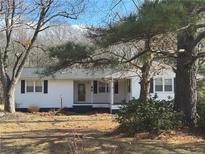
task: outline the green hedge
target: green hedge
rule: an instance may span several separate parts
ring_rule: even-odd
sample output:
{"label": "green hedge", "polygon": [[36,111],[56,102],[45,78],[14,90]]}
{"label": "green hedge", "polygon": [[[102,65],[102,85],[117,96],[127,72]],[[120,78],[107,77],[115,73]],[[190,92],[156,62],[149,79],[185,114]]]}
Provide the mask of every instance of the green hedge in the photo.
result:
{"label": "green hedge", "polygon": [[120,124],[120,129],[125,132],[131,134],[140,131],[159,132],[163,130],[169,130],[177,128],[181,126],[183,117],[181,113],[178,113],[173,110],[173,103],[172,101],[166,102],[168,101],[162,101],[150,100],[145,103],[140,103],[139,100],[132,100],[131,102],[126,105],[122,107],[118,113],[117,120]]}
{"label": "green hedge", "polygon": [[198,118],[198,128],[202,130],[203,131],[205,131],[205,103],[199,102],[198,106],[197,104]]}

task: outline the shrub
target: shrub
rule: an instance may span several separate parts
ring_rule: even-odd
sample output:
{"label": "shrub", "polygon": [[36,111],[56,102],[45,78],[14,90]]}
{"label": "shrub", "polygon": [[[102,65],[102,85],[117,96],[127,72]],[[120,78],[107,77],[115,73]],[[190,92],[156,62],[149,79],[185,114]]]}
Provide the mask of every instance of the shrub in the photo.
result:
{"label": "shrub", "polygon": [[32,113],[39,112],[40,108],[39,107],[35,105],[31,105],[30,107],[29,105],[28,111]]}
{"label": "shrub", "polygon": [[87,152],[85,150],[85,144],[83,138],[83,136],[75,135],[74,134],[74,138],[70,141],[72,142],[69,142],[69,152],[67,153],[72,154],[86,154]]}
{"label": "shrub", "polygon": [[200,101],[197,107],[198,114],[199,118],[198,121],[198,125],[199,129],[203,130],[204,132],[205,128],[205,103],[200,103]]}
{"label": "shrub", "polygon": [[197,106],[198,120],[198,128],[202,130],[203,132],[205,129],[205,77],[204,79],[205,73],[205,66],[203,63],[202,66],[201,64],[199,68],[199,72],[203,77],[203,78],[197,82],[197,88],[198,96],[197,94],[198,98]]}
{"label": "shrub", "polygon": [[119,128],[123,131],[125,131],[130,134],[140,131],[158,132],[163,130],[167,130],[174,129],[182,125],[182,114],[178,113],[173,110],[173,102],[169,101],[170,102],[164,101],[149,100],[145,103],[140,103],[139,100],[132,100],[131,102],[126,105],[122,107],[118,113],[117,119],[120,124]]}

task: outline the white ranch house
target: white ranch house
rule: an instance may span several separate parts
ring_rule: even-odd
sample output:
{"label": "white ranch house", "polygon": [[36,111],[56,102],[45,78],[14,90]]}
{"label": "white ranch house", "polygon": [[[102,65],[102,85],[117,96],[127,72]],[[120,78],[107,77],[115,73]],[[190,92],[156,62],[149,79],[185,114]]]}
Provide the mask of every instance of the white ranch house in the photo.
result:
{"label": "white ranch house", "polygon": [[[87,108],[91,109],[96,108],[108,109],[112,112],[114,110],[118,110],[121,105],[128,103],[131,99],[139,97],[140,90],[139,79],[137,75],[133,73],[129,72],[122,72],[110,70],[94,70],[76,69],[68,70],[64,72],[59,72],[51,76],[43,77],[38,73],[42,71],[42,69],[32,68],[25,68],[21,76],[20,80],[17,84],[15,94],[15,98],[16,106],[17,110],[24,110],[32,106],[37,106],[42,109],[46,110],[60,108],[65,108],[69,110]],[[162,69],[158,74],[154,76],[150,83],[150,96],[153,97],[157,96],[157,99],[161,99],[170,100],[174,98],[174,85],[175,73],[170,69]]]}

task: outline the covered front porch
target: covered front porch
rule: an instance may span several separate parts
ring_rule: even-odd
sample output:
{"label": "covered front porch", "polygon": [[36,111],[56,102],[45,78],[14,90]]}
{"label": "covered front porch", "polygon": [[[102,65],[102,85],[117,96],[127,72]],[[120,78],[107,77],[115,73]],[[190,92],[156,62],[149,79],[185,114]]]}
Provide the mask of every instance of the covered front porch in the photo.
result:
{"label": "covered front porch", "polygon": [[129,102],[130,99],[131,101],[131,80],[129,79],[116,79],[110,78],[112,79],[108,79],[88,80],[75,80],[74,83],[74,106],[91,106],[94,108],[110,108],[111,112],[113,110],[118,110],[120,107],[122,105]]}

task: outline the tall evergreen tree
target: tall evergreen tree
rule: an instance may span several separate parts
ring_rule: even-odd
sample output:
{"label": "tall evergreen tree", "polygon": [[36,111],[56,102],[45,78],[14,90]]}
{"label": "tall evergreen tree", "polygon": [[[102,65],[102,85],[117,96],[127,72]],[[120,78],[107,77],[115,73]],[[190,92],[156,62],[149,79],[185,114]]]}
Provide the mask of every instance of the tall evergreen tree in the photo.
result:
{"label": "tall evergreen tree", "polygon": [[[125,42],[130,42],[134,43],[141,40],[145,42],[144,44],[143,50],[137,50],[133,51],[133,56],[128,59],[124,60],[123,64],[124,63],[129,63],[132,65],[138,60],[138,65],[134,65],[140,72],[140,94],[139,98],[142,102],[146,102],[149,92],[149,85],[151,70],[152,65],[154,60],[159,56],[158,50],[164,50],[165,46],[168,49],[174,50],[172,46],[173,42],[172,40],[167,41],[169,37],[168,32],[172,31],[177,26],[178,22],[173,21],[169,18],[169,24],[158,24],[167,20],[167,17],[161,15],[165,10],[164,6],[162,6],[157,10],[158,12],[154,14],[151,13],[154,11],[147,6],[152,4],[153,8],[156,4],[152,2],[146,1],[143,6],[139,9],[137,14],[133,14],[128,17],[123,18],[122,20],[116,23],[111,24],[108,28],[104,29],[96,30],[98,35],[96,35],[97,39],[96,39],[98,44],[103,47],[106,48],[113,45],[127,43]],[[184,13],[181,8],[171,6],[166,14],[168,14],[174,10],[180,14]],[[156,39],[159,40],[158,38],[164,38],[166,35],[166,40],[164,39],[166,43],[164,43],[163,48],[161,43],[155,41]],[[121,55],[120,57],[125,59],[126,57]],[[162,54],[168,54],[167,52]],[[174,17],[169,17],[172,18]],[[99,34],[99,39],[98,37]]]}
{"label": "tall evergreen tree", "polygon": [[159,1],[158,0],[154,1],[145,1],[137,14],[135,19],[123,21],[119,23],[115,24],[111,26],[106,30],[105,29],[105,34],[102,40],[103,44],[110,45],[116,43],[142,39],[146,39],[151,36],[152,37],[158,34],[167,33],[172,33],[176,35],[177,45],[176,62],[177,60],[176,69],[176,80],[175,103],[175,107],[177,111],[182,111],[185,115],[185,120],[188,125],[193,126],[197,123],[197,116],[196,105],[197,101],[196,82],[196,76],[198,68],[198,58],[204,57],[205,53],[198,50],[198,46],[201,41],[205,36],[205,31],[204,29],[205,25],[204,21],[205,1],[203,0],[188,1],[184,0],[163,0]]}

